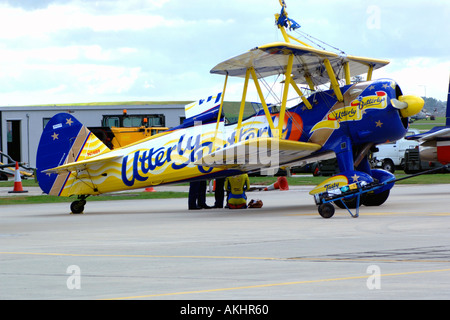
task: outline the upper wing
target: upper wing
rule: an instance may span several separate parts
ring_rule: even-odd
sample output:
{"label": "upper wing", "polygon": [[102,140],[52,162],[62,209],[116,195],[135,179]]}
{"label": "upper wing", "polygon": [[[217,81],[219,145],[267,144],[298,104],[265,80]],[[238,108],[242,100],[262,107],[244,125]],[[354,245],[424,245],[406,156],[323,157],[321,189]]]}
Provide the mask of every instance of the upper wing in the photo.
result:
{"label": "upper wing", "polygon": [[244,171],[251,171],[263,168],[272,168],[291,163],[299,160],[312,154],[312,153],[321,149],[319,144],[286,140],[280,140],[276,138],[260,138],[258,139],[246,140],[214,152],[203,157],[194,164],[225,169],[234,169]]}
{"label": "upper wing", "polygon": [[248,52],[225,61],[219,64],[211,70],[211,73],[241,77],[245,77],[247,69],[251,67],[255,69],[258,78],[263,78],[268,76],[282,74],[286,72],[289,55],[293,54],[294,58],[293,73],[295,82],[302,84],[308,84],[307,78],[310,78],[315,85],[331,82],[323,64],[324,59],[329,60],[338,79],[345,79],[344,63],[348,63],[350,72],[350,76],[354,76],[367,73],[369,68],[377,69],[389,64],[389,61],[369,58],[357,57],[348,55],[344,56],[334,53],[326,51],[294,44],[280,42],[265,45],[253,49]]}

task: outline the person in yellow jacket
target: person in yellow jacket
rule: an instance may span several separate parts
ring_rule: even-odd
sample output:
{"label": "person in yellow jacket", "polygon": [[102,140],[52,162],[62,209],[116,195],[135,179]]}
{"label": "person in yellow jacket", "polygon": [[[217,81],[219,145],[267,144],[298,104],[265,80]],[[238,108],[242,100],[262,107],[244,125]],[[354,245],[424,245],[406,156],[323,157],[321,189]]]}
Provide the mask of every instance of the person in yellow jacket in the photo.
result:
{"label": "person in yellow jacket", "polygon": [[249,178],[247,174],[243,174],[235,176],[229,177],[225,181],[225,189],[228,193],[227,202],[229,209],[240,209],[247,208],[247,198],[245,192],[247,190],[249,190],[250,186]]}

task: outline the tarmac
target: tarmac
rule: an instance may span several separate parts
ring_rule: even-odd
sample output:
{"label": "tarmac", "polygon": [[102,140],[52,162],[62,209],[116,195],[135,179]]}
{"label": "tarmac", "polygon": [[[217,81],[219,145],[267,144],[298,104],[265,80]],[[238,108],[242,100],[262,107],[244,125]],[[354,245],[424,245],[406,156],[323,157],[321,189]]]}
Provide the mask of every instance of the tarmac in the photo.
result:
{"label": "tarmac", "polygon": [[[123,300],[222,300],[227,301],[250,300],[410,300],[449,300],[450,293],[450,185],[397,185],[392,189],[390,199],[380,207],[361,207],[359,218],[353,218],[346,210],[338,209],[330,220],[320,217],[308,186],[293,186],[287,191],[248,191],[248,199],[261,199],[265,205],[259,209],[233,210],[226,209],[187,211],[187,199],[88,201],[83,215],[70,214],[69,203],[0,206],[0,299],[88,300],[104,299]],[[41,194],[37,188],[27,188],[30,194]],[[2,187],[0,195],[9,192]],[[176,187],[177,192],[188,187]],[[208,198],[208,204],[212,205],[213,198]]]}

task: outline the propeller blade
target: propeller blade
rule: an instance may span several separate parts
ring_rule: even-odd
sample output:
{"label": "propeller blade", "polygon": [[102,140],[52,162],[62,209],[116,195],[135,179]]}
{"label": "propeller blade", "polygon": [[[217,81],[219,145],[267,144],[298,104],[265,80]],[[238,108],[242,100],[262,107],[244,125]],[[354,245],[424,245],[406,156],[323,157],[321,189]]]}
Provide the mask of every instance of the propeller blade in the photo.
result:
{"label": "propeller blade", "polygon": [[408,107],[408,103],[401,101],[397,99],[393,98],[392,100],[391,98],[391,103],[394,108],[402,110],[400,109],[406,109]]}

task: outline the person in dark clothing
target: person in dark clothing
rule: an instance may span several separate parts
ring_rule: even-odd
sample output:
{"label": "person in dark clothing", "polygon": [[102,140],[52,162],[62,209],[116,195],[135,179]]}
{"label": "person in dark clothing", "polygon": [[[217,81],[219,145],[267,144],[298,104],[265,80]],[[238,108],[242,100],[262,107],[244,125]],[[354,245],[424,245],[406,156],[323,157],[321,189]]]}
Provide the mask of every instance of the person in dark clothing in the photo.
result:
{"label": "person in dark clothing", "polygon": [[223,208],[224,198],[224,188],[225,178],[217,178],[215,181],[215,203],[214,208]]}
{"label": "person in dark clothing", "polygon": [[189,194],[188,205],[189,210],[209,209],[210,207],[206,203],[206,181],[192,181],[194,182],[190,182]]}
{"label": "person in dark clothing", "polygon": [[200,182],[198,197],[198,206],[199,206],[204,209],[210,209],[211,207],[206,204],[206,197],[207,181],[205,180],[201,181]]}
{"label": "person in dark clothing", "polygon": [[190,182],[189,192],[188,205],[189,210],[197,210],[202,208],[199,206],[198,205],[198,197],[200,190],[200,181],[192,181],[194,182]]}

